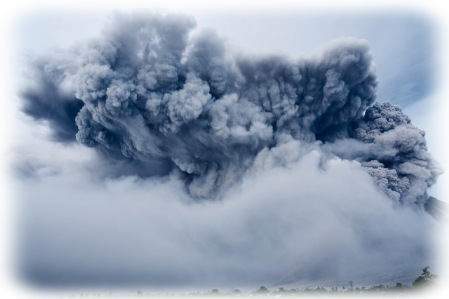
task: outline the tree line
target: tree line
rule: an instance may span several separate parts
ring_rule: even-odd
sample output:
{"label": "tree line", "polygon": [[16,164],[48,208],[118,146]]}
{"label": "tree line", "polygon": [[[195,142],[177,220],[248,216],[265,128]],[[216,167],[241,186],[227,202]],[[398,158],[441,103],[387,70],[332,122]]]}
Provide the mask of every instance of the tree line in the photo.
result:
{"label": "tree line", "polygon": [[[53,299],[156,299],[256,299],[267,299],[271,298],[276,299],[396,299],[419,298],[444,297],[449,297],[449,279],[440,284],[435,281],[440,277],[436,274],[431,274],[428,266],[422,270],[422,274],[413,282],[412,286],[403,285],[399,283],[394,286],[386,286],[382,285],[359,288],[354,288],[352,282],[349,282],[349,288],[343,287],[339,289],[336,287],[330,289],[320,288],[293,289],[287,290],[283,288],[271,291],[262,285],[258,290],[251,292],[243,292],[237,289],[227,292],[221,292],[216,289],[203,293],[198,292],[186,294],[144,294],[140,291],[133,295],[115,295],[111,293],[106,295],[94,294],[91,297],[89,294],[71,295],[66,298],[62,296]],[[41,297],[30,296],[21,299],[45,299]]]}

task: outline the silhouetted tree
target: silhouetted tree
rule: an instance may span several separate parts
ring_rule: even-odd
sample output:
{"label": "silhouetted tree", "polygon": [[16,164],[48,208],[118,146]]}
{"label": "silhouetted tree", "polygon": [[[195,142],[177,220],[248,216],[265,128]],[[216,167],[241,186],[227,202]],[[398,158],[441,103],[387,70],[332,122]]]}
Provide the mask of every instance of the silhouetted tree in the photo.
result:
{"label": "silhouetted tree", "polygon": [[424,272],[412,283],[413,287],[420,287],[427,286],[433,284],[436,278],[438,278],[438,275],[432,274],[431,274],[429,270],[431,268],[428,266],[421,270]]}
{"label": "silhouetted tree", "polygon": [[262,294],[266,294],[271,292],[265,287],[265,286],[261,286],[255,293]]}

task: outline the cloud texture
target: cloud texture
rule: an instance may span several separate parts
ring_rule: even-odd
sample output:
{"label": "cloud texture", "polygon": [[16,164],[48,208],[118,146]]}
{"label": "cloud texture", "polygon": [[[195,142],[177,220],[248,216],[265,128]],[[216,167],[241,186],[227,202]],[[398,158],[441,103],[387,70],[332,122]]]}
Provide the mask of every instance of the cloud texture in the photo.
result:
{"label": "cloud texture", "polygon": [[[35,81],[37,86],[31,87],[23,92],[24,106],[23,111],[36,119],[48,120],[55,139],[64,142],[75,141],[98,150],[113,163],[120,159],[134,165],[130,173],[143,176],[164,175],[174,170],[183,178],[191,195],[198,198],[214,198],[222,196],[227,187],[237,182],[252,165],[257,155],[265,149],[276,148],[285,137],[309,144],[320,142],[331,143],[343,139],[354,139],[370,145],[356,157],[347,157],[365,162],[368,169],[383,190],[396,201],[417,202],[421,204],[427,199],[426,188],[434,183],[440,171],[426,150],[423,132],[413,127],[400,108],[387,103],[372,105],[376,97],[377,81],[368,42],[349,38],[333,41],[313,56],[295,59],[279,56],[261,57],[229,53],[222,39],[212,30],[202,30],[189,39],[189,34],[195,26],[194,19],[180,15],[134,14],[115,16],[99,38],[92,39],[78,46],[72,51],[34,62]],[[122,168],[115,175],[122,175]]]}
{"label": "cloud texture", "polygon": [[356,162],[334,159],[323,162],[323,156],[317,151],[305,152],[288,162],[288,166],[271,168],[269,161],[298,152],[299,143],[290,143],[273,152],[268,152],[257,161],[265,168],[245,177],[239,187],[229,190],[221,201],[203,201],[197,204],[183,189],[184,184],[178,177],[143,179],[128,176],[120,179],[108,179],[101,185],[91,178],[97,174],[88,169],[83,171],[79,164],[91,165],[95,170],[95,156],[89,155],[79,160],[51,166],[61,169],[58,175],[42,171],[38,180],[28,180],[18,187],[23,205],[21,209],[22,229],[20,241],[20,273],[25,280],[35,285],[54,288],[67,287],[99,287],[109,291],[123,287],[140,288],[144,286],[154,291],[176,290],[193,291],[217,288],[224,290],[231,288],[256,289],[261,284],[273,288],[275,284],[284,285],[295,282],[310,282],[316,285],[331,283],[341,286],[352,280],[358,285],[366,286],[372,283],[409,283],[420,274],[421,265],[435,265],[435,245],[432,232],[438,227],[432,217],[423,211],[406,207],[398,209],[374,186],[370,175]]}
{"label": "cloud texture", "polygon": [[[96,152],[78,165],[62,163],[62,158],[29,157],[18,164],[22,178],[39,178],[27,188],[24,229],[22,271],[30,280],[46,284],[142,282],[157,284],[221,283],[225,285],[295,281],[303,277],[320,279],[339,277],[369,269],[380,272],[391,266],[416,265],[430,260],[429,232],[436,223],[423,210],[427,188],[435,183],[442,170],[427,151],[424,132],[413,126],[400,107],[387,102],[375,103],[378,83],[368,41],[348,38],[332,41],[312,55],[303,57],[261,56],[232,52],[213,29],[195,30],[195,20],[187,15],[115,14],[100,36],[77,44],[69,50],[30,62],[30,85],[22,90],[23,111],[34,119],[48,123],[54,141],[79,150],[78,143]],[[47,184],[53,194],[66,194],[63,199],[48,194]],[[67,209],[64,203],[79,203],[78,207]],[[84,220],[72,218],[71,214],[87,216]],[[41,219],[47,210],[56,212]],[[81,241],[73,245],[71,238]],[[70,174],[74,168],[79,174]]]}

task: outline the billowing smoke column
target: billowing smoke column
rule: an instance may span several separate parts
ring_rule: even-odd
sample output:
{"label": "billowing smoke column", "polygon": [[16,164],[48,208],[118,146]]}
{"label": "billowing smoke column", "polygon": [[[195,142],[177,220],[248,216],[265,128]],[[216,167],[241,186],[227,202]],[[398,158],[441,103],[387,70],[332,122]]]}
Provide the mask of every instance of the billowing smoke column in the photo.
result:
{"label": "billowing smoke column", "polygon": [[90,40],[72,51],[47,59],[35,61],[35,80],[38,84],[23,92],[24,111],[36,119],[48,120],[57,141],[68,142],[75,141],[98,150],[105,158],[118,165],[116,175],[137,174],[142,176],[163,175],[174,173],[182,177],[191,195],[198,198],[216,198],[241,178],[260,156],[290,142],[295,142],[303,148],[312,147],[328,154],[361,162],[381,189],[395,202],[424,203],[427,198],[426,189],[433,184],[441,171],[427,151],[423,132],[411,125],[410,120],[399,107],[388,103],[374,103],[378,84],[368,42],[350,38],[330,42],[318,55],[295,60],[281,56],[257,57],[231,54],[214,31],[206,30],[189,36],[195,25],[194,19],[180,15],[116,15],[100,38]]}
{"label": "billowing smoke column", "polygon": [[417,202],[424,202],[427,198],[426,191],[427,187],[433,185],[441,171],[438,165],[427,151],[424,131],[413,126],[408,116],[403,114],[400,107],[386,102],[376,104],[367,110],[363,119],[355,131],[355,138],[371,145],[370,150],[365,155],[365,159],[373,159],[362,164],[367,167],[369,172],[383,191],[391,198],[397,201]]}

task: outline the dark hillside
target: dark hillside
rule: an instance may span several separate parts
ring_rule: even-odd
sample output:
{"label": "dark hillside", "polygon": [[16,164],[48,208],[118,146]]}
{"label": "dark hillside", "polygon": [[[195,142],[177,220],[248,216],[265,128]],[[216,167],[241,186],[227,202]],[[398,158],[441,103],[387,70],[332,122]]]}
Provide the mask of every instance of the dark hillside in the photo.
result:
{"label": "dark hillside", "polygon": [[438,220],[443,220],[448,219],[449,204],[430,196],[424,206],[427,213],[428,213]]}

